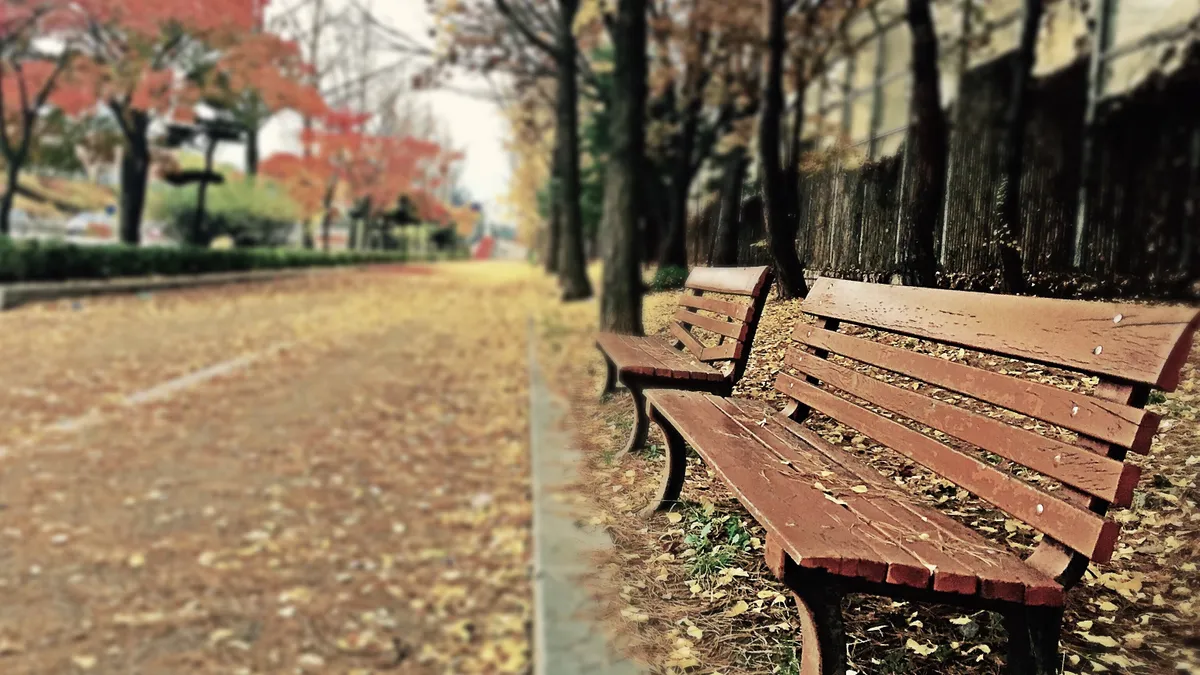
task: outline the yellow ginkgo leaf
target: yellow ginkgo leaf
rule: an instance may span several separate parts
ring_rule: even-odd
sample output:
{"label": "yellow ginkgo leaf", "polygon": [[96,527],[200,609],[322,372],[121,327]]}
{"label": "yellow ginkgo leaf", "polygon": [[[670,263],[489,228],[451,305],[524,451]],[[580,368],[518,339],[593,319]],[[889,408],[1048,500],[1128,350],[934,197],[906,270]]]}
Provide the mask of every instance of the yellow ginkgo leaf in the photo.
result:
{"label": "yellow ginkgo leaf", "polygon": [[744,601],[739,600],[735,605],[725,612],[725,617],[735,617],[744,613],[749,609],[749,605]]}

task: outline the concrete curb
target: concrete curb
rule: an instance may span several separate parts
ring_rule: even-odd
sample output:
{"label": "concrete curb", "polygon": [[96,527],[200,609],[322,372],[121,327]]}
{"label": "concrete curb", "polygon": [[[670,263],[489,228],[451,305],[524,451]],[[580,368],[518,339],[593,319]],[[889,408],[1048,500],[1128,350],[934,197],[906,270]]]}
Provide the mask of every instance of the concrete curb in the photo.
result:
{"label": "concrete curb", "polygon": [[96,296],[183,289],[242,283],[262,282],[354,268],[351,266],[280,270],[267,270],[191,275],[134,277],[103,280],[88,280],[0,285],[0,311],[12,309],[28,303]]}
{"label": "concrete curb", "polygon": [[589,553],[613,547],[612,542],[604,530],[579,526],[580,516],[571,505],[555,499],[556,491],[577,476],[582,457],[572,445],[568,434],[559,429],[559,421],[565,414],[566,405],[549,391],[537,362],[535,325],[531,318],[529,332],[530,411],[532,470],[534,567],[533,574],[534,617],[533,628],[533,674],[541,675],[641,675],[650,671],[613,653],[603,628],[594,621],[594,601],[578,578],[591,567]]}

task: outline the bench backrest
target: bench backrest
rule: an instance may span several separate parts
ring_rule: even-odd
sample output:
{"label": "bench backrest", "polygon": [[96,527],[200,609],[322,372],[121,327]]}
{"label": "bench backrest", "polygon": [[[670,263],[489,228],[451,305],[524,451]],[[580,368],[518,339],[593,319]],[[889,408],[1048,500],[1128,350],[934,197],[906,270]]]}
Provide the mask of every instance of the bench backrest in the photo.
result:
{"label": "bench backrest", "polygon": [[[1100,563],[1110,559],[1120,527],[1105,515],[1109,506],[1129,506],[1141,470],[1124,462],[1127,452],[1147,453],[1160,420],[1144,408],[1151,389],[1174,390],[1189,352],[1200,315],[1195,308],[1122,304],[1008,296],[819,279],[801,307],[818,321],[796,325],[786,363],[800,375],[780,374],[775,386],[797,401],[790,413],[796,420],[815,410],[885,445],[1045,534],[1048,545]],[[1007,374],[1035,369],[1075,380],[1076,391]],[[846,323],[893,333],[868,339],[840,330]],[[960,348],[940,351],[921,340]],[[994,357],[1005,357],[1027,362],[1016,366]]]}
{"label": "bench backrest", "polygon": [[[669,328],[679,347],[685,348],[698,360],[706,362],[724,362],[724,371],[736,381],[744,372],[750,349],[765,303],[772,277],[769,267],[723,268],[700,268],[693,269],[685,283],[685,289],[679,300],[679,308],[672,320]],[[705,292],[735,297],[725,298],[706,296]],[[695,328],[707,332],[711,337],[696,333]]]}

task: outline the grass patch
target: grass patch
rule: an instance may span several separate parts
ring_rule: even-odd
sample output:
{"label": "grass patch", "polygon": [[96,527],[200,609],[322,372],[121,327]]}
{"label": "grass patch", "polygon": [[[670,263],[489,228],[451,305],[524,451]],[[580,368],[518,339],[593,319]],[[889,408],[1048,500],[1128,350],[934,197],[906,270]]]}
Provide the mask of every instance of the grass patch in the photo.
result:
{"label": "grass patch", "polygon": [[750,535],[743,525],[740,519],[731,514],[717,515],[713,504],[708,504],[691,509],[685,516],[688,522],[688,533],[685,537],[685,544],[696,553],[689,563],[689,574],[694,577],[702,577],[717,573],[731,566],[738,553],[748,550],[750,546]]}

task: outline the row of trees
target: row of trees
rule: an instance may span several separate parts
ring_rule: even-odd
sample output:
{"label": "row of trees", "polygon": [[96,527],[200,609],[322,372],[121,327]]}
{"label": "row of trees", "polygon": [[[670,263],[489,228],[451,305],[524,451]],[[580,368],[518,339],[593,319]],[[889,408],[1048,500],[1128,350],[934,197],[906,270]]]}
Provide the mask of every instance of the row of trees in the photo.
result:
{"label": "row of trees", "polygon": [[[719,0],[429,0],[438,11],[449,48],[444,62],[489,74],[503,73],[512,86],[503,93],[518,133],[517,152],[542,166],[534,171],[518,167],[518,183],[526,183],[531,175],[547,176],[551,187],[547,229],[542,244],[547,270],[559,274],[567,300],[591,294],[584,271],[585,232],[579,210],[585,193],[579,166],[604,165],[603,214],[597,244],[605,265],[602,312],[603,329],[640,332],[640,263],[656,263],[661,268],[687,266],[687,202],[702,166],[719,167],[722,208],[712,244],[711,264],[735,264],[742,187],[750,162],[757,162],[769,248],[783,297],[806,295],[804,264],[797,254],[800,176],[819,117],[804,107],[809,86],[855,45],[851,22],[875,14],[883,3],[869,0],[754,0],[740,4]],[[935,235],[946,181],[948,128],[941,100],[938,43],[929,0],[903,0],[901,10],[911,36],[911,189],[907,197],[901,273],[911,283],[931,285],[936,281]],[[1028,84],[1042,0],[1027,0],[1002,156],[1005,186],[995,199],[1001,225],[995,234],[1002,247],[1010,290],[1020,291],[1022,278],[1012,233],[1020,219],[1017,193]],[[590,142],[602,126],[605,148]]]}
{"label": "row of trees", "polygon": [[[0,235],[6,234],[21,175],[40,144],[65,141],[51,132],[64,117],[100,119],[112,124],[120,140],[119,230],[122,242],[138,244],[152,166],[171,168],[171,160],[156,130],[191,123],[200,114],[225,120],[237,130],[246,148],[246,172],[251,180],[260,170],[258,134],[269,120],[284,110],[296,112],[303,120],[300,154],[272,157],[261,163],[262,170],[283,181],[308,217],[320,216],[326,247],[336,200],[363,204],[369,214],[392,211],[404,196],[423,219],[446,221],[451,216],[439,198],[460,156],[438,142],[421,138],[395,119],[399,88],[382,86],[374,64],[354,63],[350,56],[326,52],[332,33],[347,20],[318,1],[304,13],[288,7],[279,21],[266,21],[266,0],[6,0],[0,7],[0,149],[6,172],[5,189],[0,205]],[[398,58],[408,58],[420,48],[393,29],[386,37]],[[364,10],[354,15],[368,35],[387,29]],[[210,162],[216,138],[205,147]],[[299,16],[311,17],[311,23],[296,25]],[[385,92],[383,99],[371,99],[371,91]]]}

